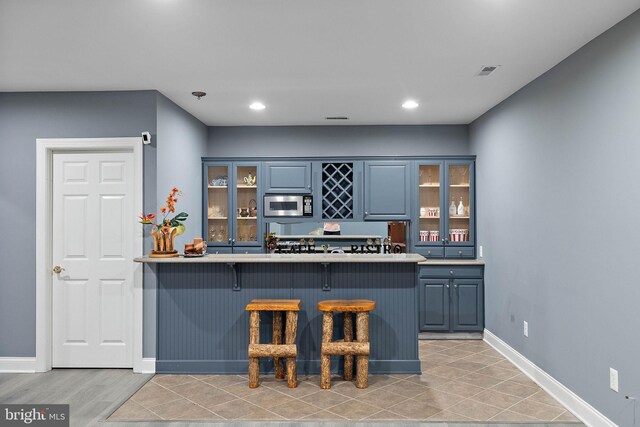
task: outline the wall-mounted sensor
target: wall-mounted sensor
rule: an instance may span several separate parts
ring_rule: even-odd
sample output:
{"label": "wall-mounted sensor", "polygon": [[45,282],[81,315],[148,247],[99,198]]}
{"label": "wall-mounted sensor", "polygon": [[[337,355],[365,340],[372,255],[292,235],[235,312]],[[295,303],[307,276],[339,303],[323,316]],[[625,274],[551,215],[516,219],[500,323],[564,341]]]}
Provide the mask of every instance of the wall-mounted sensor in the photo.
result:
{"label": "wall-mounted sensor", "polygon": [[144,145],[147,145],[151,143],[151,136],[150,132],[144,131],[146,132],[142,132],[142,140]]}

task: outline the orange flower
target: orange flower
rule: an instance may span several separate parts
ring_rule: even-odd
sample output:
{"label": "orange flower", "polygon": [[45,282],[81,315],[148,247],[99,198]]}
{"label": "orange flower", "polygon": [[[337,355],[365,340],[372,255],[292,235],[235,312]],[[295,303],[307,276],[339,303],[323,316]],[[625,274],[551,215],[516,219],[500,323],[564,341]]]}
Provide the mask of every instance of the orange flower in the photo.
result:
{"label": "orange flower", "polygon": [[143,214],[137,218],[141,219],[140,220],[139,222],[143,224],[152,224],[152,220],[157,216],[154,214]]}
{"label": "orange flower", "polygon": [[167,209],[166,207],[163,207],[160,209],[161,213],[166,213]]}
{"label": "orange flower", "polygon": [[173,193],[178,193],[179,191],[180,190],[176,187],[173,187],[172,192]]}

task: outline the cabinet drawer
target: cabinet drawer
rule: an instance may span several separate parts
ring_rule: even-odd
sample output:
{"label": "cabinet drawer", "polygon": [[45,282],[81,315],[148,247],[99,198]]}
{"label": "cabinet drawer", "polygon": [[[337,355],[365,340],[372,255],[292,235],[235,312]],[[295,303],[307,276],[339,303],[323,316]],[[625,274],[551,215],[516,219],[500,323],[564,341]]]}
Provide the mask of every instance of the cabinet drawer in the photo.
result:
{"label": "cabinet drawer", "polygon": [[209,246],[207,249],[207,253],[210,254],[231,254],[233,249],[229,246]]}
{"label": "cabinet drawer", "polygon": [[483,278],[483,266],[420,266],[420,278]]}
{"label": "cabinet drawer", "polygon": [[455,258],[466,259],[475,257],[475,247],[445,247],[445,257],[455,259]]}
{"label": "cabinet drawer", "polygon": [[416,247],[415,252],[425,257],[426,258],[443,258],[444,256],[444,247]]}
{"label": "cabinet drawer", "polygon": [[264,251],[262,247],[256,247],[258,246],[250,247],[244,247],[234,246],[233,249],[233,253],[236,254],[255,254],[264,253]]}

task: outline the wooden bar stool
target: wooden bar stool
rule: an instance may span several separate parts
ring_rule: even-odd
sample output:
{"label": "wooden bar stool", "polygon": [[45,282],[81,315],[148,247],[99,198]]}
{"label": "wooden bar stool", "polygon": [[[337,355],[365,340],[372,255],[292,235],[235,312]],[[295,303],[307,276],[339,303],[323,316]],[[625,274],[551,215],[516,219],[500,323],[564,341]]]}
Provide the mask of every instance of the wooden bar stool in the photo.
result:
{"label": "wooden bar stool", "polygon": [[[286,358],[288,388],[297,388],[296,358],[297,354],[296,336],[298,313],[301,303],[299,299],[294,300],[276,299],[254,299],[246,306],[246,310],[250,311],[249,342],[248,352],[249,356],[249,388],[255,388],[259,387],[259,357],[272,357],[274,361],[274,371],[276,379],[284,379],[284,374],[282,358]],[[260,311],[273,311],[273,344],[259,344]],[[282,334],[283,312],[286,312],[285,344],[282,343]]]}
{"label": "wooden bar stool", "polygon": [[[356,355],[357,371],[355,384],[357,388],[368,388],[368,364],[370,352],[369,333],[369,312],[375,309],[375,302],[368,300],[327,300],[319,302],[317,306],[319,311],[323,312],[323,321],[321,355],[321,374],[320,385],[322,389],[330,389],[330,359],[332,355],[344,355],[344,379],[350,382],[353,378],[353,356]],[[333,312],[342,312],[344,317],[344,340],[332,342],[333,328]],[[353,342],[353,322],[352,313],[356,313],[356,342]]]}

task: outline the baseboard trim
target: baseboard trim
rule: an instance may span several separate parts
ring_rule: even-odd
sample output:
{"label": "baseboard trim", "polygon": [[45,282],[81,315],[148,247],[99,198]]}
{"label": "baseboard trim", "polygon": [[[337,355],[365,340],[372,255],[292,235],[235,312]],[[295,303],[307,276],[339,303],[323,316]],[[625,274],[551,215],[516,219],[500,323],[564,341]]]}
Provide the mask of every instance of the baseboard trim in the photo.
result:
{"label": "baseboard trim", "polygon": [[618,426],[572,391],[525,357],[487,329],[484,329],[484,341],[500,353],[549,394],[561,403],[579,419],[586,425],[590,427],[618,427]]}
{"label": "baseboard trim", "polygon": [[36,373],[36,357],[0,357],[0,373]]}
{"label": "baseboard trim", "polygon": [[[248,371],[248,360],[158,360],[155,364],[156,372],[166,374],[246,374]],[[372,374],[420,374],[420,360],[370,360],[369,365],[369,372]],[[312,360],[310,361],[297,361],[297,370],[299,374],[311,375],[320,373],[320,360]],[[260,362],[260,367],[261,373],[266,373],[271,372],[273,368],[273,362],[269,359],[263,358]],[[332,363],[333,371],[338,372],[338,363]]]}
{"label": "baseboard trim", "polygon": [[140,362],[139,366],[136,366],[134,370],[135,373],[148,374],[155,374],[156,372],[156,359],[154,358],[142,358],[141,362]]}

